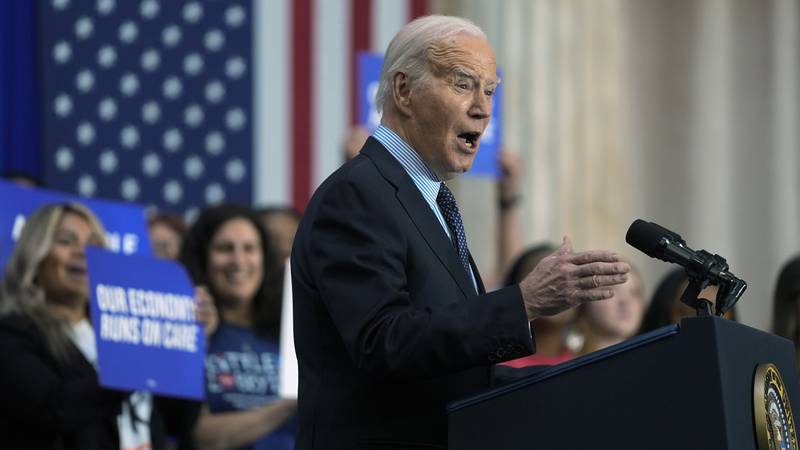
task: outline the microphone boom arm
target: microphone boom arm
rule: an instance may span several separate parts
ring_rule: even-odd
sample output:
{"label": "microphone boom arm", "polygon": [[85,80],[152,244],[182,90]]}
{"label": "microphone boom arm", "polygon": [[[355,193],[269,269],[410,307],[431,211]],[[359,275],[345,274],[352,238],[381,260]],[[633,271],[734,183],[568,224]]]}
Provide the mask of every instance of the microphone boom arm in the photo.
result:
{"label": "microphone boom arm", "polygon": [[626,235],[626,241],[649,256],[682,266],[689,279],[689,284],[681,298],[684,303],[697,310],[699,316],[710,312],[710,307],[698,299],[699,292],[709,284],[716,285],[720,288],[717,294],[715,310],[716,315],[722,316],[733,307],[736,302],[740,299],[747,287],[747,283],[730,272],[727,261],[719,255],[710,253],[704,250],[695,251],[687,246],[681,236],[657,224],[637,219],[630,227]]}

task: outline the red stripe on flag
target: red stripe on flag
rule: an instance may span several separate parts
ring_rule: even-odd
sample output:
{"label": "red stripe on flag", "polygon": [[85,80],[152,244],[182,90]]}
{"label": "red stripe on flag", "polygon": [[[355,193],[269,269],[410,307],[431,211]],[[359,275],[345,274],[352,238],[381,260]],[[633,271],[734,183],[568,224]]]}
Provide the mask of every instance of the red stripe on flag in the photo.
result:
{"label": "red stripe on flag", "polygon": [[368,51],[372,48],[370,40],[372,24],[371,16],[372,10],[372,0],[352,0],[351,7],[351,39],[350,70],[350,93],[351,125],[355,125],[359,124],[358,109],[359,111],[358,94],[358,77],[357,56],[360,51]]}
{"label": "red stripe on flag", "polygon": [[313,0],[292,0],[292,76],[291,116],[292,180],[292,204],[299,211],[303,212],[311,194],[311,182],[312,160],[311,149],[313,138],[313,112],[312,108],[313,88],[312,77],[313,65],[312,61],[313,53]]}
{"label": "red stripe on flag", "polygon": [[428,0],[409,0],[409,21],[421,16],[428,14]]}

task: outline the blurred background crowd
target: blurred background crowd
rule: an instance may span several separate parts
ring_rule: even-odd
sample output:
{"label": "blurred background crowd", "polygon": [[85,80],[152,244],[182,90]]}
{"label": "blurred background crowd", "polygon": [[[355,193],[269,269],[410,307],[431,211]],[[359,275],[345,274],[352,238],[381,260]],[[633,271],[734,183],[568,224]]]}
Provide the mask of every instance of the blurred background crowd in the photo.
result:
{"label": "blurred background crowd", "polygon": [[[276,367],[283,269],[306,201],[319,182],[360,149],[370,132],[358,124],[355,55],[360,51],[381,52],[397,29],[415,16],[438,13],[467,17],[483,28],[492,42],[503,77],[503,116],[498,178],[463,177],[451,186],[460,203],[472,251],[488,286],[514,285],[568,234],[578,249],[600,247],[616,250],[635,268],[627,283],[615,289],[615,298],[534,321],[538,353],[503,364],[514,367],[557,364],[695,314],[678,300],[688,282],[682,271],[639,254],[623,242],[626,228],[638,216],[679,232],[691,246],[723,255],[750,288],[727,318],[800,342],[800,75],[800,2],[793,0],[510,0],[499,2],[472,0],[276,0],[272,1],[41,0],[0,3],[0,168],[8,181],[94,197],[146,204],[153,253],[183,263],[209,307],[199,311],[209,330],[206,365],[208,400],[201,406],[154,398],[147,402],[163,423],[151,426],[153,449],[163,445],[211,448],[292,448],[294,402],[268,391],[239,402],[213,392],[219,354],[244,350],[273,355]],[[102,224],[81,206],[51,207],[30,218],[3,278],[0,315],[21,314],[38,324],[47,323],[46,303],[55,299],[76,331],[85,320],[85,293],[70,281],[70,266],[89,243],[100,243]],[[122,403],[134,412],[137,401],[84,386],[109,417],[117,417]],[[41,344],[63,362],[65,341],[81,342],[77,331],[43,336]],[[261,364],[256,375],[275,378],[274,368]],[[93,370],[77,363],[67,377]],[[25,295],[39,300],[34,308],[22,305]],[[53,405],[42,404],[28,411],[38,415]],[[713,301],[713,287],[701,295]],[[34,433],[33,425],[14,434]]]}

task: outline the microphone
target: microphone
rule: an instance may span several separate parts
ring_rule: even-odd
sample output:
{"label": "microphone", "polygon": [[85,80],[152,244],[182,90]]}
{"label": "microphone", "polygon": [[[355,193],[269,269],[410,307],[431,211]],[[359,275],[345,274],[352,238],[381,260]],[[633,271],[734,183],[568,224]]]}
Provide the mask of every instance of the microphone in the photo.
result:
{"label": "microphone", "polygon": [[693,281],[701,282],[705,281],[720,286],[717,305],[717,314],[724,314],[740,298],[747,286],[745,282],[728,271],[728,265],[725,259],[718,255],[702,250],[696,251],[687,246],[681,236],[657,224],[638,219],[631,224],[626,234],[626,242],[651,257],[682,266],[686,271],[688,277]]}

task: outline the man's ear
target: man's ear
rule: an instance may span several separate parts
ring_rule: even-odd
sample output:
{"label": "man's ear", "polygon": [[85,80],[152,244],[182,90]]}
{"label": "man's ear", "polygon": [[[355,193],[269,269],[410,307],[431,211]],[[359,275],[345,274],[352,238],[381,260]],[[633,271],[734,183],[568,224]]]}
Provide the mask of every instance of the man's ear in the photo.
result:
{"label": "man's ear", "polygon": [[412,116],[411,107],[411,94],[412,92],[410,79],[404,72],[396,72],[392,79],[392,94],[395,106],[400,113],[405,116]]}

